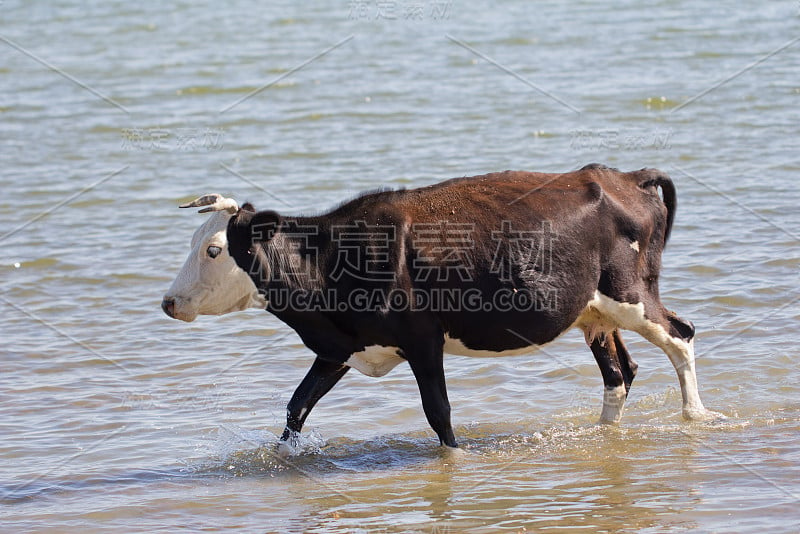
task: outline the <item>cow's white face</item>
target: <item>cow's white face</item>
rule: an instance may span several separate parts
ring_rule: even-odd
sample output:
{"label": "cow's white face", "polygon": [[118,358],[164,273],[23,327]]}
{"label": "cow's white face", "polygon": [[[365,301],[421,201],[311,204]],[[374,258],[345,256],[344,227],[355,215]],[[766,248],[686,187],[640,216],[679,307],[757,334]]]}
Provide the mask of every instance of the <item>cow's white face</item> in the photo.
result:
{"label": "cow's white face", "polygon": [[231,214],[226,211],[217,211],[194,233],[191,244],[192,250],[172,285],[164,297],[162,307],[167,314],[174,318],[189,322],[193,321],[198,315],[220,315],[253,307],[264,308],[266,303],[248,274],[238,266],[229,253],[226,231]]}

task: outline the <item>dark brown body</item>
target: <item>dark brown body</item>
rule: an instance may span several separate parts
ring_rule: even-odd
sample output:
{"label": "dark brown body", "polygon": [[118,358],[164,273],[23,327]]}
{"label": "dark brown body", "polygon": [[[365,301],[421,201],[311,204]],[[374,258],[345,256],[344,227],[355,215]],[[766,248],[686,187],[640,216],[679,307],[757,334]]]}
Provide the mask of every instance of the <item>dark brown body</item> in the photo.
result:
{"label": "dark brown body", "polygon": [[[634,329],[655,343],[662,329],[673,345],[688,344],[695,333],[692,325],[667,312],[659,301],[658,282],[661,254],[673,223],[676,191],[667,175],[652,169],[625,173],[595,164],[567,174],[548,174],[510,171],[448,181],[413,190],[365,194],[322,216],[284,217],[274,212],[257,212],[247,204],[228,222],[229,252],[269,300],[268,309],[294,329],[318,357],[290,403],[285,439],[300,429],[314,404],[353,366],[377,377],[401,359],[408,361],[418,381],[426,415],[443,444],[455,446],[442,364],[443,351],[482,355],[509,353],[548,343],[574,325],[584,330],[609,390],[629,389],[637,368],[620,338],[618,327]],[[353,296],[365,293],[373,299],[369,304],[354,306]],[[447,306],[433,300],[436,295],[458,296]],[[628,318],[640,305],[642,310],[635,326]],[[394,353],[379,361],[375,347]],[[499,305],[499,296],[506,296],[511,306]],[[305,297],[328,295],[313,302]],[[473,301],[459,300],[467,293]]]}

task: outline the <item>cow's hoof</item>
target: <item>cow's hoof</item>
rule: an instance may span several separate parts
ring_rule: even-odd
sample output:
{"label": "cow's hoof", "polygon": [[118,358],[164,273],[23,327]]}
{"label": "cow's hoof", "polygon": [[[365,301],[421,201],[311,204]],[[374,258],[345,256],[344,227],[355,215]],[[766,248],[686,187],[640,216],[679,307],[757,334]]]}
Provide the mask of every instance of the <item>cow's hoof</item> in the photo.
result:
{"label": "cow's hoof", "polygon": [[286,459],[296,454],[296,448],[292,444],[286,441],[279,441],[275,448],[275,453],[279,458]]}
{"label": "cow's hoof", "polygon": [[721,413],[705,409],[706,408],[684,408],[682,413],[685,420],[695,422],[710,422],[726,420],[728,418]]}
{"label": "cow's hoof", "polygon": [[460,461],[468,456],[468,452],[463,449],[458,447],[451,447],[444,445],[439,448],[440,450],[439,454],[441,459],[445,464],[458,464]]}
{"label": "cow's hoof", "polygon": [[601,418],[597,421],[598,426],[599,425],[605,427],[619,427],[620,425],[620,421],[619,419],[609,420]]}

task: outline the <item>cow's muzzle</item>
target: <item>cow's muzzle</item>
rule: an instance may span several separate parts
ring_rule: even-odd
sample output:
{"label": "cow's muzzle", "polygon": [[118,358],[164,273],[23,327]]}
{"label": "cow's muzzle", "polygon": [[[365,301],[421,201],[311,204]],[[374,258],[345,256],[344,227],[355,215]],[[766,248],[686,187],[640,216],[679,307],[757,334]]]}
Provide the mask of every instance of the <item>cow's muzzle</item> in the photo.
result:
{"label": "cow's muzzle", "polygon": [[161,307],[165,314],[172,318],[175,318],[175,299],[171,297],[164,297],[161,304]]}

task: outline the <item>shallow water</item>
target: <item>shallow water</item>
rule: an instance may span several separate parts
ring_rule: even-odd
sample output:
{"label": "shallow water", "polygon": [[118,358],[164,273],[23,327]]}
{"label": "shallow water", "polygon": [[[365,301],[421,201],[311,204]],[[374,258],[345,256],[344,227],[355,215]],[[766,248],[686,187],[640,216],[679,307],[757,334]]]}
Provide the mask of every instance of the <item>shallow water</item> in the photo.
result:
{"label": "shallow water", "polygon": [[[183,3],[166,11],[158,2],[84,4],[64,1],[37,4],[0,2],[0,174],[3,187],[0,202],[0,305],[3,315],[0,465],[0,529],[7,531],[165,531],[234,528],[272,532],[522,532],[540,529],[582,532],[794,532],[800,518],[800,365],[796,350],[800,264],[797,174],[800,18],[797,2],[773,2],[750,7],[735,3],[662,1],[646,7],[634,2],[503,2],[316,2],[311,6]],[[667,170],[677,184],[680,208],[664,260],[662,300],[697,325],[698,375],[705,404],[729,419],[700,425],[682,422],[676,376],[663,353],[627,334],[640,368],[621,427],[598,427],[602,380],[581,335],[575,331],[537,355],[490,359],[446,358],[446,369],[460,455],[441,451],[424,418],[412,375],[406,365],[377,380],[351,373],[316,408],[294,455],[285,459],[275,449],[287,402],[312,359],[298,337],[266,312],[250,311],[183,324],[163,316],[159,301],[182,263],[200,216],[174,209],[180,203],[212,190],[286,213],[318,212],[367,188],[421,186],[446,178],[509,169],[566,171],[596,160],[627,170],[649,166]]]}

